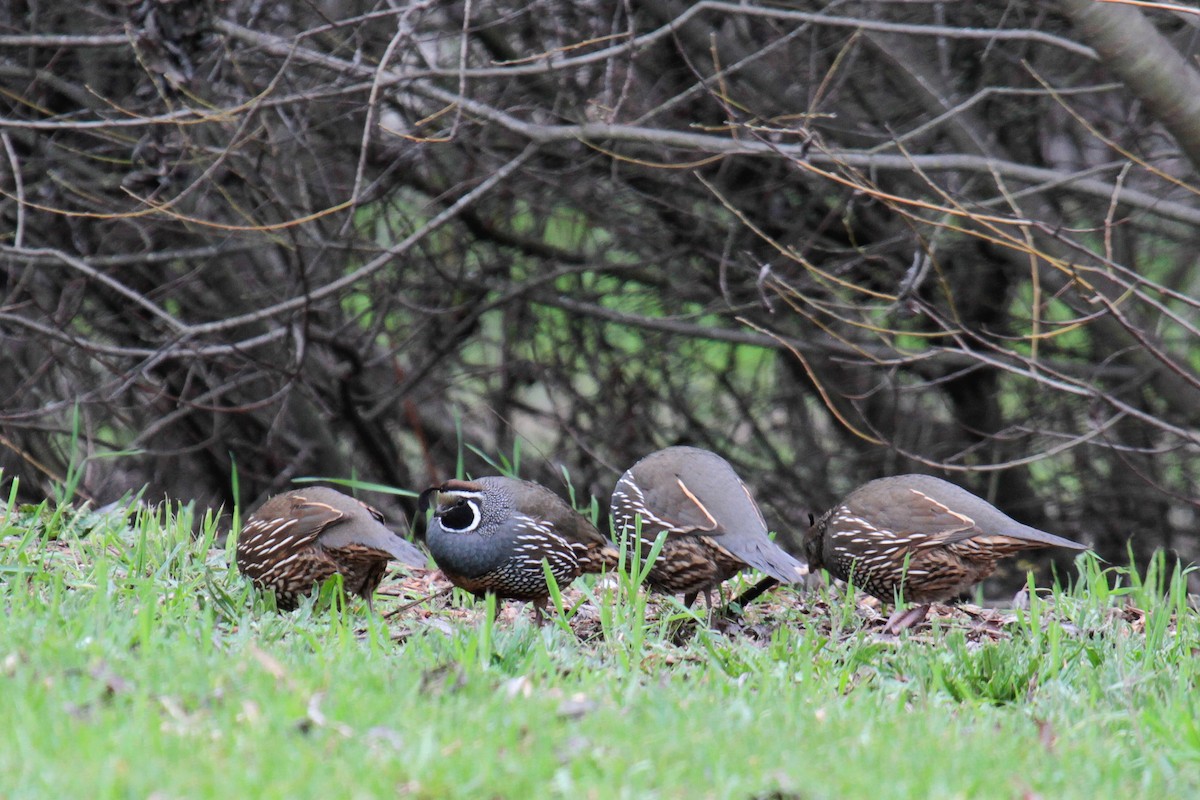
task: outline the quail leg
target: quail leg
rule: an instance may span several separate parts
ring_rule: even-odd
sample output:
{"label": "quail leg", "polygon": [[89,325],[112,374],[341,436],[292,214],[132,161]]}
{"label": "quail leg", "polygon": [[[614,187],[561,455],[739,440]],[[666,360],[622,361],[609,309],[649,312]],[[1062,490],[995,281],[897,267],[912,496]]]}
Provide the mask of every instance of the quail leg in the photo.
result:
{"label": "quail leg", "polygon": [[533,618],[535,623],[539,628],[544,626],[549,616],[549,596],[539,598],[535,599],[530,602],[532,608]]}
{"label": "quail leg", "polygon": [[903,610],[897,609],[889,618],[883,629],[883,633],[895,634],[902,630],[912,627],[924,621],[931,606],[926,604]]}
{"label": "quail leg", "polygon": [[744,607],[758,598],[771,589],[780,584],[778,579],[772,577],[768,577],[761,580],[737,597],[732,602],[740,607]]}
{"label": "quail leg", "polygon": [[[706,620],[710,626],[716,618],[720,616],[720,610],[714,606],[713,595],[711,587],[703,591],[705,602]],[[724,595],[720,588],[718,588],[717,597],[719,604],[724,605]]]}

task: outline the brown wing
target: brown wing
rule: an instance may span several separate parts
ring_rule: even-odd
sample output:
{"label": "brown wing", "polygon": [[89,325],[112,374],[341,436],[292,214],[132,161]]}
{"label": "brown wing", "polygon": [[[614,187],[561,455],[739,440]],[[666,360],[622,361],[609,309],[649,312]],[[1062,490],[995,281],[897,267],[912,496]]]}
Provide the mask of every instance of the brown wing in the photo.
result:
{"label": "brown wing", "polygon": [[669,535],[711,534],[717,531],[719,525],[715,517],[683,478],[676,477],[671,481],[666,481],[661,484],[642,491],[643,503],[648,512],[643,514],[643,524],[653,525],[655,529],[665,529]]}
{"label": "brown wing", "polygon": [[277,563],[314,546],[321,533],[330,526],[347,518],[344,513],[327,504],[308,500],[300,495],[293,494],[278,496],[268,501],[248,519],[239,536],[237,551],[239,565],[248,565],[252,571],[255,564]]}
{"label": "brown wing", "polygon": [[897,542],[914,548],[935,547],[970,538],[980,533],[972,517],[954,510],[922,491],[909,487],[890,488],[861,495],[852,494],[845,503],[851,519],[859,517],[870,521],[872,526],[883,532],[890,533]]}
{"label": "brown wing", "polygon": [[607,541],[587,519],[577,512],[553,491],[537,483],[509,478],[491,477],[480,481],[509,481],[523,485],[522,499],[518,511],[534,519],[547,521],[559,535],[571,543],[588,544],[599,544]]}
{"label": "brown wing", "polygon": [[298,501],[293,508],[292,514],[295,524],[291,529],[297,538],[306,541],[316,540],[329,527],[348,519],[349,515],[326,503],[307,499],[302,496],[293,498]]}
{"label": "brown wing", "polygon": [[[1084,551],[1086,546],[1016,521],[987,502],[955,484],[928,475],[907,475],[871,481],[852,494],[867,518],[886,527],[896,526],[897,533],[906,530],[923,533],[931,545],[945,545],[980,537],[998,537],[994,545],[1007,554],[1021,549],[1053,546]],[[1013,545],[1012,540],[1023,541],[1025,545]]]}
{"label": "brown wing", "polygon": [[[548,522],[556,534],[569,545],[582,573],[596,573],[605,568],[613,569],[618,565],[619,554],[610,541],[587,519],[575,510],[553,491],[537,483],[526,481],[519,481],[525,488],[521,511],[532,518]],[[490,478],[487,480],[510,480],[518,483],[518,479],[500,478]]]}
{"label": "brown wing", "polygon": [[1052,545],[1004,535],[980,535],[947,543],[946,549],[965,559],[974,560],[997,560],[1024,550],[1044,548]]}
{"label": "brown wing", "polygon": [[427,557],[413,544],[388,528],[383,522],[383,515],[372,507],[355,500],[355,514],[344,514],[341,519],[331,520],[320,535],[318,543],[323,547],[335,550],[356,549],[370,554],[372,558],[393,558],[410,566],[423,567],[427,564]]}

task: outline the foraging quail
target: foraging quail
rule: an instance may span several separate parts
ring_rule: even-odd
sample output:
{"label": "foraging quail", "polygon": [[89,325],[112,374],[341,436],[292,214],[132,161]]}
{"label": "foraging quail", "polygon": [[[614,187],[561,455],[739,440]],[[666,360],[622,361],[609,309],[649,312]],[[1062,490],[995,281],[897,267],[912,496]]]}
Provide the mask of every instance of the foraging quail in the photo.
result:
{"label": "foraging quail", "polygon": [[647,558],[658,536],[664,531],[668,534],[646,580],[652,590],[682,595],[689,607],[702,592],[710,609],[712,605],[711,590],[749,565],[781,582],[792,583],[807,575],[807,568],[769,539],[767,526],[750,492],[727,461],[713,452],[693,447],[675,446],[652,453],[629,468],[617,483],[610,502],[615,532],[625,531],[627,546],[635,543],[639,517],[641,556]]}
{"label": "foraging quail", "polygon": [[550,490],[534,482],[492,475],[471,481],[449,480],[422,493],[418,506],[424,511],[434,499],[435,512],[426,531],[426,542],[437,564],[454,584],[479,597],[491,593],[498,597],[532,602],[536,624],[542,624],[550,592],[542,564],[544,559],[558,587],[565,587],[582,574],[616,566],[618,553],[593,525]]}
{"label": "foraging quail", "polygon": [[814,523],[805,538],[805,553],[812,568],[823,567],[836,578],[850,582],[885,602],[899,594],[919,607],[891,615],[884,631],[897,631],[923,621],[930,603],[951,598],[991,574],[999,559],[1022,550],[1057,546],[1083,551],[1088,547],[1015,521],[985,501],[956,485],[929,475],[911,474],[873,480],[855,490]]}
{"label": "foraging quail", "polygon": [[235,560],[239,569],[261,588],[273,590],[279,610],[291,610],[297,607],[299,595],[309,593],[319,584],[336,573],[341,573],[345,592],[363,597],[371,608],[373,593],[382,581],[390,558],[414,566],[426,566],[426,558],[418,548],[386,527],[379,511],[334,489],[323,487],[312,487],[285,492],[271,497],[247,519],[238,538]]}

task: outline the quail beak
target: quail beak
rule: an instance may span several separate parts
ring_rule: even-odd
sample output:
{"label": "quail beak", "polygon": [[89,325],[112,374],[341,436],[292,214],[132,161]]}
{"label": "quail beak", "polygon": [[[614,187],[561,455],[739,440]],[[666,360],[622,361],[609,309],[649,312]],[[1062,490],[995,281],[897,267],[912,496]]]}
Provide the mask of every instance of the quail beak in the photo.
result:
{"label": "quail beak", "polygon": [[452,492],[448,492],[438,491],[436,497],[436,507],[434,516],[438,517],[442,516],[443,512],[454,506],[459,499],[459,494]]}

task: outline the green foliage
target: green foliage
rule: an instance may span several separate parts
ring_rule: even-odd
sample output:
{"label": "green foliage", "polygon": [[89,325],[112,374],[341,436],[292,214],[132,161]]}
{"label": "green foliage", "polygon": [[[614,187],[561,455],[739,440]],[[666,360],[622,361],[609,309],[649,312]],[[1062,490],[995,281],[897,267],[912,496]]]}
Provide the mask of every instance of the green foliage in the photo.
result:
{"label": "green foliage", "polygon": [[1041,296],[1039,307],[1034,308],[1034,290],[1032,284],[1026,282],[1018,285],[1010,304],[1011,318],[1015,325],[1013,336],[1026,338],[1014,344],[1014,349],[1025,357],[1033,354],[1033,336],[1037,336],[1038,352],[1043,356],[1052,355],[1058,358],[1085,358],[1091,347],[1091,340],[1086,324],[1079,323],[1080,313],[1058,298]]}
{"label": "green foliage", "polygon": [[583,605],[556,593],[552,624],[537,628],[523,612],[514,623],[493,621],[493,607],[415,609],[389,621],[341,598],[334,585],[292,614],[278,614],[232,570],[213,516],[196,519],[190,507],[136,507],[103,513],[13,506],[14,494],[0,516],[0,668],[6,688],[0,694],[0,766],[7,796],[145,796],[688,797],[1007,797],[1182,796],[1200,791],[1200,733],[1195,696],[1200,625],[1186,593],[1186,573],[1158,559],[1142,574],[1082,557],[1075,585],[1038,594],[998,639],[952,625],[895,640],[877,638],[852,603],[782,588],[770,615],[749,607],[744,631],[714,627],[668,600],[652,606],[640,586],[648,565],[635,555],[621,575],[579,582],[599,632],[581,641]]}

